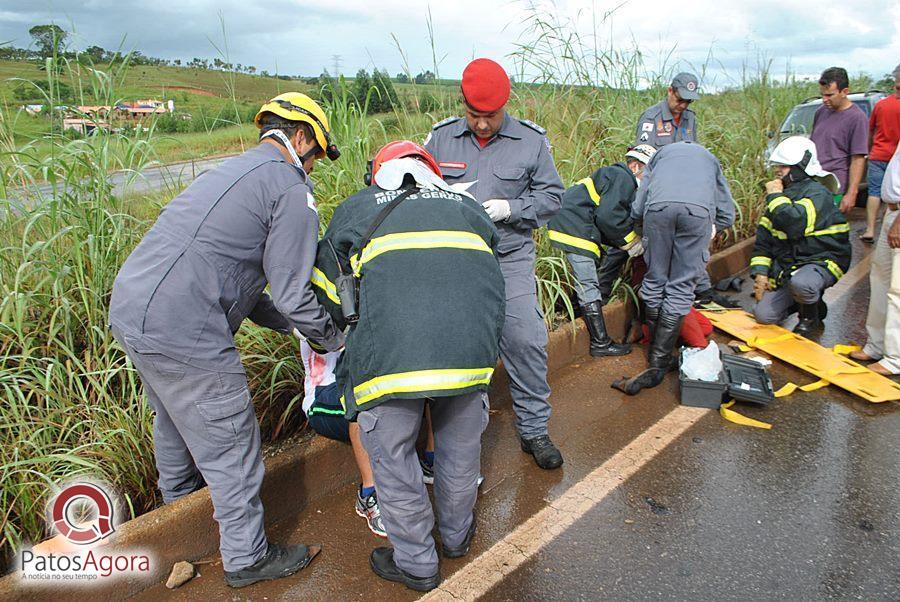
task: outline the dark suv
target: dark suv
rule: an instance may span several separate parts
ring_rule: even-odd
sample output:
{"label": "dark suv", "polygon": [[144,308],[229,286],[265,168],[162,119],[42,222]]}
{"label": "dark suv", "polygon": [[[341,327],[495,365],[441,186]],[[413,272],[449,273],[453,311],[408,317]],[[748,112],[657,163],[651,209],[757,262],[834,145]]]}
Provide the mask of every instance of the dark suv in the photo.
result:
{"label": "dark suv", "polygon": [[[783,122],[777,135],[773,132],[768,133],[770,140],[765,155],[767,161],[777,144],[789,136],[798,135],[807,137],[811,134],[814,116],[816,112],[823,102],[820,97],[814,97],[805,100],[793,108]],[[848,96],[849,100],[863,110],[867,117],[870,116],[876,103],[885,97],[885,93],[878,90],[872,90],[862,93],[853,93]],[[867,180],[864,173],[857,199],[857,205],[865,205],[867,194]]]}

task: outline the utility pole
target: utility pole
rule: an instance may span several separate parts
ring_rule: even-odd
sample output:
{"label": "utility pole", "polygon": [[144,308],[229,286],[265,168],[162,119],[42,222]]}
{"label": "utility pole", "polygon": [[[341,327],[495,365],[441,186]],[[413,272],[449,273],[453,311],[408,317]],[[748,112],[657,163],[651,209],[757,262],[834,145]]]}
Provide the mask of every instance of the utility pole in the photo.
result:
{"label": "utility pole", "polygon": [[332,76],[339,79],[341,72],[342,60],[342,56],[338,54],[334,54],[336,55],[332,55],[332,68],[333,66]]}

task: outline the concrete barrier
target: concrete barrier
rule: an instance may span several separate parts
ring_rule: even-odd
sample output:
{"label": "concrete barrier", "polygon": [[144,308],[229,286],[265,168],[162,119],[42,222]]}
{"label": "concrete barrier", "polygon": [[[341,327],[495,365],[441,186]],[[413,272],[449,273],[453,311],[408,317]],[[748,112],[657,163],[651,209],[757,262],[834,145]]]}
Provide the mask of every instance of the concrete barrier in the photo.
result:
{"label": "concrete barrier", "polygon": [[[105,551],[140,549],[153,555],[152,575],[139,579],[120,579],[104,586],[81,590],[94,598],[125,598],[165,579],[174,563],[181,560],[196,560],[215,552],[218,546],[218,532],[208,491],[204,488],[172,504],[160,507],[121,525],[116,539]],[[309,437],[265,459],[266,475],[261,494],[268,524],[296,515],[316,500],[356,481],[357,472],[349,447],[320,437]],[[548,371],[552,374],[587,353],[588,335],[582,320],[566,323],[550,333],[548,345]],[[755,239],[749,239],[712,256],[709,268],[713,281],[738,273],[747,267]],[[85,598],[72,592],[46,588],[20,586],[15,575],[8,575],[0,579],[0,600],[28,600],[51,595],[57,600]],[[628,303],[611,303],[604,308],[604,315],[611,334],[618,339],[624,336],[632,314]],[[491,387],[505,393],[509,376],[500,364]]]}

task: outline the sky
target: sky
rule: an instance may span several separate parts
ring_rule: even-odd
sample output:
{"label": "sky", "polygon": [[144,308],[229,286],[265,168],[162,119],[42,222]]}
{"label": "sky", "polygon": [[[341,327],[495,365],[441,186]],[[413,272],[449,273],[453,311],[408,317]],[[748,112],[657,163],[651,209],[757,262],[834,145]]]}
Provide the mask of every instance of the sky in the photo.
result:
{"label": "sky", "polygon": [[[778,77],[788,72],[804,77],[817,77],[821,70],[832,65],[844,66],[853,75],[864,71],[879,78],[900,64],[900,2],[889,0],[819,0],[815,2],[706,0],[659,1],[613,0],[429,0],[269,0],[261,4],[244,0],[0,0],[0,41],[27,48],[32,42],[27,30],[35,24],[54,23],[73,33],[71,44],[82,49],[90,45],[139,50],[146,55],[170,59],[229,57],[227,61],[289,75],[318,75],[325,68],[333,72],[337,55],[341,72],[350,76],[360,69],[382,68],[393,74],[407,70],[414,74],[437,65],[439,76],[458,80],[466,63],[474,57],[489,56],[526,79],[540,79],[549,62],[523,68],[511,55],[524,45],[533,46],[538,34],[533,27],[537,21],[557,23],[557,31],[581,40],[581,52],[593,53],[595,46],[631,58],[640,50],[642,80],[684,69],[701,73],[704,88],[717,88],[738,83],[744,70],[771,61],[771,72]],[[593,79],[613,83],[614,75],[596,71]],[[567,67],[557,64],[555,73],[563,73]]]}

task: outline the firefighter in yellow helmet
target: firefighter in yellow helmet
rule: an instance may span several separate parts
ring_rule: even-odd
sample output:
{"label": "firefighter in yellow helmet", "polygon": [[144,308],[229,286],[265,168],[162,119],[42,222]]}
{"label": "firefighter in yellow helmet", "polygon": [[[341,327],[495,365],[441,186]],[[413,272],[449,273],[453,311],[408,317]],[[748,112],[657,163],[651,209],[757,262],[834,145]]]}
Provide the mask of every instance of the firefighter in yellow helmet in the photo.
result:
{"label": "firefighter in yellow helmet", "polygon": [[286,93],[266,103],[256,117],[261,143],[200,177],[165,207],[157,220],[123,265],[113,285],[109,318],[111,329],[140,375],[148,401],[154,411],[154,440],[160,491],[168,504],[208,484],[220,533],[220,546],[226,582],[235,588],[292,574],[309,564],[317,550],[303,545],[281,546],[267,542],[259,493],[263,478],[259,428],[234,336],[245,318],[286,335],[300,332],[317,350],[334,351],[343,347],[343,334],[317,300],[310,283],[316,256],[319,221],[308,175],[318,157],[337,159],[340,153],[330,137],[328,119],[316,102],[301,93]]}

